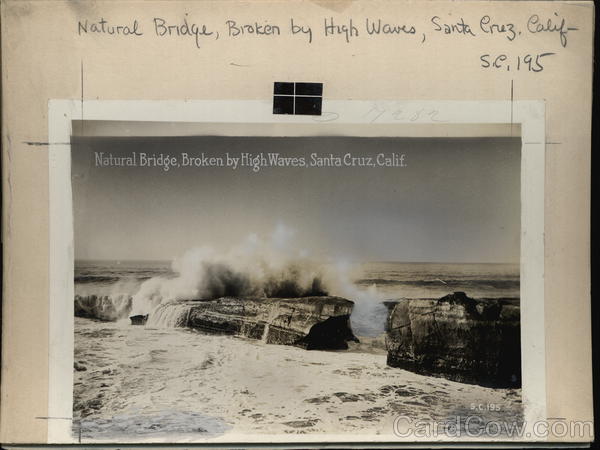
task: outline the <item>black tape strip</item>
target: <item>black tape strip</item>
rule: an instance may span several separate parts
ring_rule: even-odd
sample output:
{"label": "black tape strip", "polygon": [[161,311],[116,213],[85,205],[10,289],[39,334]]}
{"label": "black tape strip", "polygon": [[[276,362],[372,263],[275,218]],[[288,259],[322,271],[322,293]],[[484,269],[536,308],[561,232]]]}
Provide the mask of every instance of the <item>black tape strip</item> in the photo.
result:
{"label": "black tape strip", "polygon": [[321,115],[322,111],[322,105],[323,83],[293,82],[274,82],[273,114],[304,115]]}

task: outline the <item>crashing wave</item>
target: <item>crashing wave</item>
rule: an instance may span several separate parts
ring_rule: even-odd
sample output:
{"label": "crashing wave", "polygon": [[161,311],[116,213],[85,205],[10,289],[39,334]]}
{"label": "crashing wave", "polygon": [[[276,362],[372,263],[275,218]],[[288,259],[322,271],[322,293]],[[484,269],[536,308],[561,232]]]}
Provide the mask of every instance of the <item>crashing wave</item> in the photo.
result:
{"label": "crashing wave", "polygon": [[107,321],[116,321],[128,317],[132,309],[132,305],[133,297],[128,294],[96,295],[75,295],[74,304],[74,310],[75,316],[102,320]]}
{"label": "crashing wave", "polygon": [[187,326],[188,318],[191,309],[190,305],[177,302],[160,303],[157,308],[150,314],[146,323],[146,326],[150,328],[175,328]]}

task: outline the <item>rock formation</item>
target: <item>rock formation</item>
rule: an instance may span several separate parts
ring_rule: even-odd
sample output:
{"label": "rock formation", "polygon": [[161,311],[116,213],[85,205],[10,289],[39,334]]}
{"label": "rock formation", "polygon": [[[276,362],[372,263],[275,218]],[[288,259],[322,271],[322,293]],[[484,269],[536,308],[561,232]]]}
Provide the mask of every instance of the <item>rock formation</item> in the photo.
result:
{"label": "rock formation", "polygon": [[138,315],[130,316],[131,324],[134,325],[145,325],[147,321],[148,317],[148,314],[144,315]]}
{"label": "rock formation", "polygon": [[149,318],[147,326],[161,326],[160,320],[168,320],[172,326],[189,327],[209,333],[235,335],[262,340],[267,343],[297,346],[308,349],[348,349],[347,341],[357,341],[351,330],[349,320],[354,302],[337,297],[322,296],[284,299],[276,298],[244,298],[228,297],[212,300],[171,302],[160,305]]}
{"label": "rock formation", "polygon": [[517,299],[488,299],[476,300],[468,297],[461,291],[438,299],[409,299],[398,301],[389,315],[386,342],[388,353],[386,364],[426,375],[439,376],[456,381],[492,387],[519,387],[521,383],[520,312]]}

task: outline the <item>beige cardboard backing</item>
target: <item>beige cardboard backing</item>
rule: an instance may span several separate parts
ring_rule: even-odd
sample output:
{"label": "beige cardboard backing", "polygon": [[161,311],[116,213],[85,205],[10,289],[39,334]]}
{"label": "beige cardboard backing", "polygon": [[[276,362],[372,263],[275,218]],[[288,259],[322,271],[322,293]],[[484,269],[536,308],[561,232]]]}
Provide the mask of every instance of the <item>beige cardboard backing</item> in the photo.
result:
{"label": "beige cardboard backing", "polygon": [[[545,307],[547,382],[547,417],[581,421],[592,420],[589,258],[589,207],[593,10],[592,2],[500,2],[304,1],[71,1],[32,1],[6,0],[2,2],[3,222],[4,268],[3,300],[1,442],[45,442],[47,437],[48,311],[48,107],[49,99],[154,100],[202,99],[268,99],[272,94],[272,81],[319,81],[324,83],[326,99],[485,100],[546,100]],[[395,36],[366,39],[325,39],[320,33],[309,46],[302,37],[283,35],[276,39],[250,37],[242,39],[201,42],[200,50],[191,38],[157,38],[150,27],[154,16],[179,24],[186,12],[191,21],[222,28],[224,21],[280,23],[284,29],[291,16],[320,28],[324,18],[333,17],[341,22],[351,17],[361,24],[365,17],[379,17],[400,23],[415,23],[428,32],[425,44]],[[579,29],[568,33],[568,46],[562,47],[556,32],[522,36],[511,42],[499,35],[471,38],[463,35],[441,36],[432,32],[431,16],[457,20],[461,17],[476,26],[485,13],[499,22],[516,22],[523,28],[529,16],[566,18],[567,24]],[[77,20],[98,20],[101,16],[114,23],[131,23],[135,18],[144,26],[144,37],[78,36]],[[545,52],[557,53],[545,58],[543,72],[481,68],[480,55],[506,53],[513,57]]]}

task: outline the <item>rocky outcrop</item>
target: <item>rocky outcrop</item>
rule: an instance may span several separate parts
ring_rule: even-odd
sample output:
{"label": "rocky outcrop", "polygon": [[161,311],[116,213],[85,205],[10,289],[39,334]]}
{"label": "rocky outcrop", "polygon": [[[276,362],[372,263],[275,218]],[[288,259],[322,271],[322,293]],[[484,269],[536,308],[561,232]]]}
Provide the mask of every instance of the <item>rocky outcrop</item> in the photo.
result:
{"label": "rocky outcrop", "polygon": [[486,299],[478,300],[467,297],[462,291],[437,299],[408,299],[399,301],[390,312],[386,341],[388,365],[427,375],[439,376],[456,381],[492,387],[519,387],[521,383],[520,318],[518,299]]}
{"label": "rocky outcrop", "polygon": [[96,319],[106,321],[115,321],[121,318],[125,318],[130,314],[132,307],[132,296],[124,294],[118,295],[89,295],[87,296],[75,295],[74,302],[74,315],[77,317],[82,317]]}
{"label": "rocky outcrop", "polygon": [[321,296],[283,299],[277,298],[242,298],[228,297],[203,301],[183,301],[166,303],[160,306],[150,316],[147,326],[177,326],[194,328],[208,333],[244,336],[248,338],[262,340],[267,343],[297,346],[308,349],[348,349],[347,341],[357,341],[352,332],[349,320],[354,302],[338,297]]}
{"label": "rocky outcrop", "polygon": [[134,325],[145,325],[147,321],[148,317],[148,314],[144,315],[138,315],[130,316],[131,324]]}

